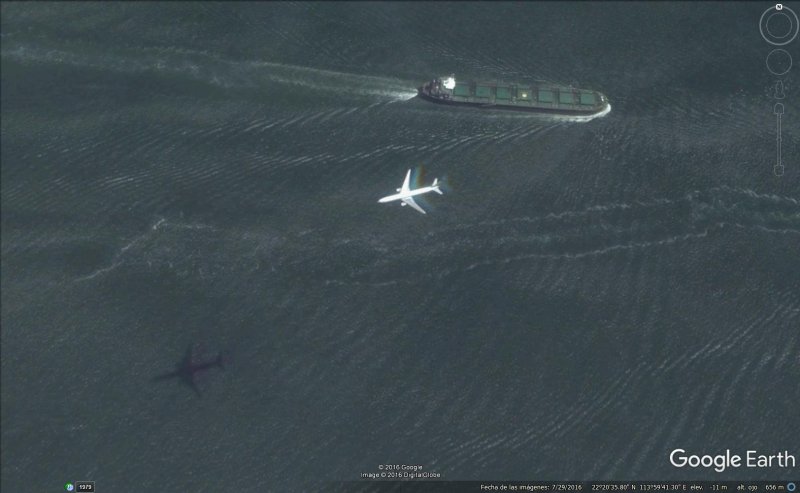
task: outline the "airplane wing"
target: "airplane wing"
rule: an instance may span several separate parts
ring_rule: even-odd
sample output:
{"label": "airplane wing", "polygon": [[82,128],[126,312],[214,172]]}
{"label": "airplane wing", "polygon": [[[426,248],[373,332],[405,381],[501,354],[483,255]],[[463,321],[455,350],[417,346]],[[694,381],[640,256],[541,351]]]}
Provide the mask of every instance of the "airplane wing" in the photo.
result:
{"label": "airplane wing", "polygon": [[409,187],[410,177],[411,170],[409,169],[406,176],[403,184],[401,189],[401,193],[408,192],[410,191]]}
{"label": "airplane wing", "polygon": [[187,353],[187,357],[189,365],[194,365],[199,364],[201,360],[204,352],[204,348],[202,344],[198,343],[194,343],[189,349]]}
{"label": "airplane wing", "polygon": [[186,367],[187,368],[191,366],[195,361],[197,359],[198,345],[194,344],[189,346],[187,350],[181,363],[182,368]]}
{"label": "airplane wing", "polygon": [[188,382],[198,397],[203,397],[203,395],[200,389],[199,381],[198,377],[193,374],[189,376]]}
{"label": "airplane wing", "polygon": [[402,199],[402,200],[405,204],[410,206],[418,211],[423,214],[427,214],[426,213],[413,199],[413,197],[407,197]]}

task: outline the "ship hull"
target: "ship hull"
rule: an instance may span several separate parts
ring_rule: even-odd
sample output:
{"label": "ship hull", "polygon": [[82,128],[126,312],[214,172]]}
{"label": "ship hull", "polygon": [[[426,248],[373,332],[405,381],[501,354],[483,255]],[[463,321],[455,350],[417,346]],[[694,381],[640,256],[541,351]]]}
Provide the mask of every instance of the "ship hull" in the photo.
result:
{"label": "ship hull", "polygon": [[421,86],[418,90],[418,95],[421,99],[438,104],[450,106],[469,107],[490,110],[513,111],[517,112],[573,116],[590,116],[598,114],[604,111],[595,109],[587,110],[578,110],[555,108],[549,108],[526,106],[507,105],[503,104],[470,102],[458,101],[443,99],[427,94]]}
{"label": "ship hull", "polygon": [[606,114],[610,109],[607,97],[596,91],[543,84],[527,84],[469,81],[456,81],[453,76],[444,79],[436,78],[418,88],[417,93],[421,99],[441,105],[470,107],[479,109],[555,115],[578,116],[598,116]]}

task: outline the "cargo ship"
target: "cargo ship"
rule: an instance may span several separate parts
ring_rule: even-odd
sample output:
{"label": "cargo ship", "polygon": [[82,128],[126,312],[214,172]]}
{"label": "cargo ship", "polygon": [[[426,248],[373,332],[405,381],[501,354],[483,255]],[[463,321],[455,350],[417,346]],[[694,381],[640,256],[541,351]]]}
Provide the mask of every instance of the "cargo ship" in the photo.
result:
{"label": "cargo ship", "polygon": [[436,78],[418,88],[418,94],[422,99],[436,103],[458,106],[468,106],[486,109],[506,110],[563,115],[597,116],[607,113],[610,109],[610,105],[605,95],[596,91],[547,85],[527,84],[510,84],[494,82],[456,81],[452,75],[444,78]]}

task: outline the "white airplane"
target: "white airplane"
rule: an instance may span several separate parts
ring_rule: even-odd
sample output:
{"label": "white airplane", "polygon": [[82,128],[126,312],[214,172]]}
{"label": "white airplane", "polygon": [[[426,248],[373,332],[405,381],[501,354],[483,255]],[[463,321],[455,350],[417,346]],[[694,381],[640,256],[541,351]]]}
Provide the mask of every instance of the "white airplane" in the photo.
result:
{"label": "white airplane", "polygon": [[421,213],[426,214],[426,212],[414,201],[413,197],[419,195],[434,191],[439,194],[443,194],[438,185],[438,179],[435,178],[431,186],[410,190],[409,185],[411,170],[409,169],[405,178],[402,188],[396,189],[399,193],[381,198],[378,202],[383,203],[400,200],[402,206],[408,205],[415,209]]}

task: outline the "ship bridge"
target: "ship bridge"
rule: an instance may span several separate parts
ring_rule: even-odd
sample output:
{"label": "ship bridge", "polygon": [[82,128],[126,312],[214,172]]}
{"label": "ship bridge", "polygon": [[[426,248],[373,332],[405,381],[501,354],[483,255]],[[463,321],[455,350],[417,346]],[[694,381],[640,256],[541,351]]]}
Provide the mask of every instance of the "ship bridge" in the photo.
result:
{"label": "ship bridge", "polygon": [[443,85],[445,89],[452,90],[455,88],[456,84],[455,78],[451,75],[443,80]]}

